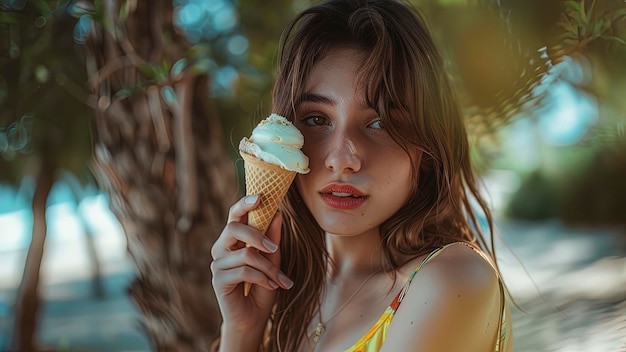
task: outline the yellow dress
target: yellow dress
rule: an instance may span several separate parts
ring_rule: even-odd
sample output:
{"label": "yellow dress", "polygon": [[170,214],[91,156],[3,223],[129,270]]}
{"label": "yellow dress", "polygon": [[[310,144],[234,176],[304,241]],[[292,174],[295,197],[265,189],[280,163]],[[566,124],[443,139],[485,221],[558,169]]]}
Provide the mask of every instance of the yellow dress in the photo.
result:
{"label": "yellow dress", "polygon": [[[439,254],[446,248],[453,244],[463,242],[455,242],[439,248],[430,253],[414,271],[401,291],[387,308],[383,314],[367,333],[362,337],[353,345],[344,352],[374,352],[379,351],[383,344],[390,324],[408,289],[411,282],[418,270]],[[500,352],[505,345],[509,335],[506,329],[506,312],[504,288],[501,279],[499,280],[502,306],[500,320],[500,335],[495,344],[493,352]],[[476,251],[490,263],[491,263],[481,251]],[[471,249],[476,249],[468,245]]]}

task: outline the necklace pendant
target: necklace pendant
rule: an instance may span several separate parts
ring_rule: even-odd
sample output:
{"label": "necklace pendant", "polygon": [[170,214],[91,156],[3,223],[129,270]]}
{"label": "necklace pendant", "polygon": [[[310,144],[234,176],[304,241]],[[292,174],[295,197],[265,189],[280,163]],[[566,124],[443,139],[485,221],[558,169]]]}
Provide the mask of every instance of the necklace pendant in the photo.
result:
{"label": "necklace pendant", "polygon": [[318,323],[315,329],[315,335],[313,339],[314,342],[318,342],[325,328],[324,326],[325,325],[320,322],[321,323]]}

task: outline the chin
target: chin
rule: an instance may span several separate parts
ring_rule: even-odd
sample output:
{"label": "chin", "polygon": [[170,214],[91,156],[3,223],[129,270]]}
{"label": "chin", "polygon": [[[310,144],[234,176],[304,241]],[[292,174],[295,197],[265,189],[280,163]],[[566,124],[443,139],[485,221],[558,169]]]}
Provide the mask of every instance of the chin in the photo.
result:
{"label": "chin", "polygon": [[352,218],[354,217],[334,216],[324,216],[321,218],[317,218],[316,220],[324,232],[335,235],[346,236],[351,236],[358,235],[371,230],[377,226],[374,224],[364,224],[363,222],[367,221],[364,216],[357,219]]}

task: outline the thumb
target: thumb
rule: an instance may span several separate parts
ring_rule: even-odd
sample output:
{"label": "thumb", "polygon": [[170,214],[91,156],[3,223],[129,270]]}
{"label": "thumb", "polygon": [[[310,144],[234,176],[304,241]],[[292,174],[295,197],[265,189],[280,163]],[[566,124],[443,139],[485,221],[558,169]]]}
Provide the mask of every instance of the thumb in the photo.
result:
{"label": "thumb", "polygon": [[283,220],[281,212],[277,212],[272,220],[266,233],[266,235],[270,240],[279,245],[279,249],[275,252],[267,255],[267,257],[272,263],[278,267],[280,267],[280,258],[281,260],[280,251],[281,230],[282,224],[282,220]]}

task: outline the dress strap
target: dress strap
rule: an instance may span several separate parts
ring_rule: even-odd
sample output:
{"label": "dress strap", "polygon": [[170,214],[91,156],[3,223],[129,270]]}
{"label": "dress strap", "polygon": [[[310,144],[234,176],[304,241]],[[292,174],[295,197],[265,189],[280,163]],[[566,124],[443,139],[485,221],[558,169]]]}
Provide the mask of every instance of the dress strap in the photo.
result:
{"label": "dress strap", "polygon": [[454,242],[449,244],[439,247],[429,253],[426,257],[415,269],[407,281],[405,285],[399,294],[397,298],[397,304],[401,303],[403,299],[406,292],[407,292],[412,281],[418,271],[431,260],[441,253],[444,249],[454,244],[459,243],[466,244],[462,242]]}

